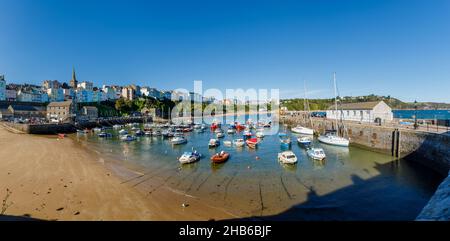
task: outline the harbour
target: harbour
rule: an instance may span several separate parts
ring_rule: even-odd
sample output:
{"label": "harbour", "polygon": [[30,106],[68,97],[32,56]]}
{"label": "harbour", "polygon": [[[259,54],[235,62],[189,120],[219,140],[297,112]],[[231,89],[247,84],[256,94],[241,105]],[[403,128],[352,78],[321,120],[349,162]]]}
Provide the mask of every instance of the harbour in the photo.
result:
{"label": "harbour", "polygon": [[[338,147],[321,144],[315,138],[312,144],[323,149],[328,157],[322,161],[313,160],[307,156],[306,149],[297,143],[296,139],[299,135],[290,132],[289,127],[281,130],[291,136],[293,141],[289,148],[280,144],[278,135],[266,135],[261,141],[256,149],[223,145],[223,141],[241,138],[242,133],[227,134],[219,147],[211,149],[207,145],[208,141],[216,135],[209,130],[199,134],[195,131],[184,133],[188,143],[181,145],[172,145],[169,140],[161,136],[145,137],[137,137],[137,141],[125,142],[119,140],[117,131],[107,130],[113,134],[114,138],[100,138],[93,134],[79,134],[74,137],[80,144],[96,150],[106,159],[143,174],[124,177],[124,185],[129,185],[149,195],[156,195],[163,190],[170,190],[184,196],[183,204],[187,205],[194,199],[203,205],[216,207],[227,211],[238,219],[299,220],[413,220],[426,204],[443,178],[421,164],[356,147]],[[178,158],[185,152],[194,149],[203,155],[200,161],[190,164],[180,164]],[[297,155],[298,163],[294,165],[278,163],[277,153],[290,149]],[[209,158],[222,149],[230,154],[230,160],[221,164],[212,164]]]}

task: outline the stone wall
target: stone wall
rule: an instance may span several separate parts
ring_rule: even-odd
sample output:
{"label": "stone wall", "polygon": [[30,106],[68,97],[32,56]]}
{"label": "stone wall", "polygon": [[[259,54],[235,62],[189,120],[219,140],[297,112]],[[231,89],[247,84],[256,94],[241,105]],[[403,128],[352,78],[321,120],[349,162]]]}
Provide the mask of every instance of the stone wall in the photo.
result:
{"label": "stone wall", "polygon": [[448,176],[440,185],[435,193],[428,203],[424,208],[419,215],[416,220],[421,221],[450,221],[450,176]]}

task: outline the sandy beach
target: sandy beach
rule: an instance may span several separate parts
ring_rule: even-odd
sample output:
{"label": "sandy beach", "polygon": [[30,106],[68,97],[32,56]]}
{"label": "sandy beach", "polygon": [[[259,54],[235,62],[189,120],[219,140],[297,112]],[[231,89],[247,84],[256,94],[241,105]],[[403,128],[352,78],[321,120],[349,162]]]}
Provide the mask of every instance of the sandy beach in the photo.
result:
{"label": "sandy beach", "polygon": [[[112,167],[101,156],[82,147],[69,138],[59,139],[55,136],[47,137],[15,133],[0,125],[0,196],[3,201],[7,195],[7,189],[11,192],[5,203],[7,207],[0,220],[28,218],[47,220],[203,220],[237,218],[224,210],[202,204],[200,200],[172,190],[164,188],[159,189],[157,195],[146,195],[143,191],[132,187],[132,182],[124,179],[137,180],[143,175],[118,166]],[[120,169],[121,175],[115,173]],[[188,204],[183,208],[182,203]]]}

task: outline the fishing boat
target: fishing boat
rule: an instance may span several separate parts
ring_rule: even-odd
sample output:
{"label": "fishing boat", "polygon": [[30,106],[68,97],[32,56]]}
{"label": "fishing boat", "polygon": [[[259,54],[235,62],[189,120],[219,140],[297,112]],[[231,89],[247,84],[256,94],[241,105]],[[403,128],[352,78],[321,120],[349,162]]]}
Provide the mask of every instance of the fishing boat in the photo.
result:
{"label": "fishing boat", "polygon": [[100,132],[98,135],[98,137],[103,138],[107,138],[112,137],[112,134],[110,133],[104,132]]}
{"label": "fishing boat", "polygon": [[125,134],[127,135],[123,135],[122,137],[119,138],[123,141],[132,141],[136,140],[136,137],[131,135]]}
{"label": "fishing boat", "polygon": [[[347,147],[349,146],[349,140],[343,136],[339,136],[339,126],[338,121],[337,114],[336,115],[336,120],[335,125],[337,129],[337,131],[333,130],[334,131],[328,131],[323,135],[319,136],[318,140],[323,143],[336,146]],[[337,100],[338,96],[336,84],[336,75],[334,72],[333,79],[334,83],[335,99],[335,113],[339,113],[338,112],[338,107]],[[341,120],[342,125],[343,125],[342,118]],[[345,127],[344,125],[344,129],[345,131]]]}
{"label": "fishing boat", "polygon": [[278,158],[279,162],[283,163],[284,164],[293,164],[297,163],[297,158],[294,152],[290,151],[283,151],[285,152],[278,153]]}
{"label": "fishing boat", "polygon": [[257,145],[259,142],[257,138],[251,138],[247,140],[246,139],[246,144],[251,148],[255,149],[257,146]]}
{"label": "fishing boat", "polygon": [[199,153],[195,150],[196,151],[188,152],[184,152],[182,156],[179,158],[179,162],[183,164],[193,163],[199,161],[201,157],[201,154]]}
{"label": "fishing boat", "polygon": [[292,128],[291,131],[298,134],[308,135],[312,135],[314,134],[314,130],[313,130],[309,128],[303,127],[298,125],[298,126]]}
{"label": "fishing boat", "polygon": [[219,146],[220,144],[219,140],[215,139],[210,139],[208,143],[208,146],[211,148]]}
{"label": "fishing boat", "polygon": [[245,143],[244,139],[237,139],[233,141],[234,145],[237,147],[242,147],[246,144]]}
{"label": "fishing boat", "polygon": [[119,135],[127,135],[128,133],[128,131],[124,129],[122,129],[119,131]]}
{"label": "fishing boat", "polygon": [[181,136],[176,136],[172,138],[170,142],[174,145],[178,145],[182,144],[187,143],[187,139],[185,137]]}
{"label": "fishing boat", "polygon": [[291,138],[285,133],[279,133],[279,139],[281,144],[284,145],[288,146],[291,145]]}
{"label": "fishing boat", "polygon": [[232,146],[232,141],[225,141],[223,142],[225,146]]}
{"label": "fishing boat", "polygon": [[225,136],[223,132],[218,132],[217,134],[216,132],[216,137],[219,138],[223,138]]}
{"label": "fishing boat", "polygon": [[229,159],[230,155],[229,153],[222,151],[219,153],[217,153],[211,157],[211,161],[214,163],[221,163],[225,162]]}
{"label": "fishing boat", "polygon": [[298,138],[297,137],[297,142],[302,145],[307,146],[309,146],[312,142],[312,138],[308,136],[303,136]]}
{"label": "fishing boat", "polygon": [[307,155],[313,159],[318,160],[322,160],[326,158],[326,156],[324,150],[321,148],[311,148],[307,150]]}

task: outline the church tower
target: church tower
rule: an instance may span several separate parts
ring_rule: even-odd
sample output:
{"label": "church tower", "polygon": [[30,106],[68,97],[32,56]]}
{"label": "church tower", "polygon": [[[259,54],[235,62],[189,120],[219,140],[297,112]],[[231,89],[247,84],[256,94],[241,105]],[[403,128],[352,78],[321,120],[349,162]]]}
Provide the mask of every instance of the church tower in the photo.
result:
{"label": "church tower", "polygon": [[73,67],[72,78],[70,82],[70,86],[74,89],[76,89],[78,84],[78,82],[76,78],[75,70]]}

